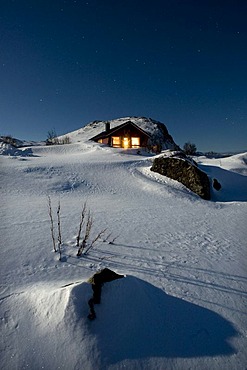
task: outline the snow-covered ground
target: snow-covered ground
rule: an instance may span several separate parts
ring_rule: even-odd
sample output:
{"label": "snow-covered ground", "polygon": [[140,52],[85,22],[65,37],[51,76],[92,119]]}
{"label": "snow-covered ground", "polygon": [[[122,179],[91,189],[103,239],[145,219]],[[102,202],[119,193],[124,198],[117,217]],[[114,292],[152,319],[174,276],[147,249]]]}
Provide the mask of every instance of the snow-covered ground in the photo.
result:
{"label": "snow-covered ground", "polygon": [[[213,201],[204,201],[180,184],[150,171],[152,157],[106,147],[79,139],[69,145],[44,147],[20,148],[15,152],[5,151],[0,158],[1,213],[0,218],[1,246],[1,294],[0,298],[1,350],[0,368],[5,370],[24,369],[73,369],[78,370],[131,369],[215,369],[247,369],[247,314],[246,303],[247,293],[246,230],[247,208],[247,153],[226,158],[217,159],[197,158],[199,166],[222,184],[222,190],[213,192]],[[107,241],[99,240],[89,254],[77,257],[76,238],[79,226],[81,210],[85,201],[92,212],[94,220],[92,237],[107,227],[106,235],[111,234]],[[127,277],[104,285],[102,289],[102,303],[95,306],[97,318],[93,321],[88,320],[89,307],[87,303],[92,294],[91,285],[86,281],[96,272],[105,266]],[[52,201],[54,221],[59,199],[61,204],[62,248],[62,262],[58,261],[59,255],[53,252],[47,201],[48,194]]]}

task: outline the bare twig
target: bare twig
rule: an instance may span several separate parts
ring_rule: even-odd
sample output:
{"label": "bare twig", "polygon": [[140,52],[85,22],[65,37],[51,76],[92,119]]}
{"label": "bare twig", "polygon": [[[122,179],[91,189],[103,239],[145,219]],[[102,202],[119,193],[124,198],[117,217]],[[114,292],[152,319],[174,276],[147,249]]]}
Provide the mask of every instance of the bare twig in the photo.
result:
{"label": "bare twig", "polygon": [[118,235],[112,239],[109,243],[110,244],[114,244],[115,240],[121,235]]}
{"label": "bare twig", "polygon": [[85,230],[85,234],[82,242],[78,250],[77,255],[77,256],[81,256],[87,245],[87,242],[89,238],[91,232],[93,221],[93,219],[91,215],[90,210],[89,210],[87,218],[87,221]]}
{"label": "bare twig", "polygon": [[103,240],[103,242],[107,242],[108,240],[108,244],[114,244],[115,240],[121,235],[118,235],[111,239],[113,240],[110,240],[111,235],[112,237],[112,232],[108,234]]}
{"label": "bare twig", "polygon": [[97,240],[104,234],[107,229],[103,229],[105,230],[100,231],[94,239],[86,250],[84,254],[87,254],[90,249],[92,249]]}
{"label": "bare twig", "polygon": [[54,229],[54,225],[52,213],[52,209],[51,200],[50,196],[48,196],[48,208],[50,220],[51,225],[50,230],[51,228],[51,235],[53,244],[53,248],[55,252],[57,252],[55,238]]}
{"label": "bare twig", "polygon": [[103,242],[107,242],[112,234],[112,232],[106,236],[103,240]]}
{"label": "bare twig", "polygon": [[93,218],[89,209],[88,215],[86,227],[85,233],[84,240],[87,241],[90,235],[93,223]]}
{"label": "bare twig", "polygon": [[58,230],[58,249],[60,256],[59,260],[60,259],[61,261],[61,248],[62,240],[61,233],[61,229],[60,212],[61,208],[60,203],[60,199],[59,201],[57,210],[57,214]]}
{"label": "bare twig", "polygon": [[79,247],[81,232],[85,216],[86,210],[86,202],[85,202],[82,209],[80,222],[79,227],[78,234],[76,239],[77,241],[76,246]]}

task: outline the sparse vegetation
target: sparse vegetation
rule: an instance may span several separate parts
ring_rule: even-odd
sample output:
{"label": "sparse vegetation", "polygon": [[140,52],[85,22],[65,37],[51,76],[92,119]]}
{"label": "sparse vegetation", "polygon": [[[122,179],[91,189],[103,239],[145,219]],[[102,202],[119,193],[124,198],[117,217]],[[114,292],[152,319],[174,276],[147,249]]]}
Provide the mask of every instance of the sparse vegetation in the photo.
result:
{"label": "sparse vegetation", "polygon": [[81,234],[83,223],[85,218],[86,208],[86,202],[85,202],[82,209],[80,221],[79,225],[78,234],[76,239],[77,241],[76,246],[79,247]]}
{"label": "sparse vegetation", "polygon": [[64,138],[59,140],[59,144],[70,144],[71,142],[69,136],[65,136]]}
{"label": "sparse vegetation", "polygon": [[[102,230],[93,238],[91,238],[92,231],[92,227],[94,222],[92,214],[89,208],[87,212],[86,201],[82,208],[81,214],[78,231],[76,239],[76,247],[78,247],[77,256],[79,257],[87,254],[94,247],[96,243],[105,233],[107,229],[106,228]],[[48,196],[48,210],[50,222],[50,226],[52,242],[54,252],[59,252],[59,260],[62,261],[62,244],[61,219],[60,215],[61,211],[61,204],[59,199],[57,210],[57,229],[58,227],[57,234],[57,246],[56,243],[56,238],[54,228],[54,222],[52,208],[52,204],[50,196]],[[111,235],[111,232],[106,239],[102,240],[105,242],[108,240]],[[117,236],[108,243],[113,244]],[[83,237],[80,236],[83,235]]]}
{"label": "sparse vegetation", "polygon": [[103,229],[105,230],[100,231],[98,234],[93,240],[85,251],[84,254],[86,254],[90,251],[88,250],[91,250],[99,238],[104,234],[107,229]]}
{"label": "sparse vegetation", "polygon": [[51,199],[49,195],[48,198],[48,209],[50,221],[50,225],[52,241],[53,245],[54,252],[57,252],[55,238],[54,227],[54,223],[53,219],[52,210]]}
{"label": "sparse vegetation", "polygon": [[58,250],[60,257],[59,259],[61,260],[62,255],[61,254],[62,236],[61,238],[61,229],[60,212],[61,208],[60,201],[59,199],[59,201],[57,211],[57,215],[58,231]]}
{"label": "sparse vegetation", "polygon": [[120,236],[118,235],[116,236],[111,238],[112,234],[113,233],[108,234],[103,240],[103,242],[108,242],[108,244],[114,244],[115,240]]}
{"label": "sparse vegetation", "polygon": [[86,225],[85,230],[84,237],[78,250],[77,255],[77,256],[81,256],[83,252],[86,248],[87,244],[91,231],[93,223],[93,218],[92,218],[90,210],[88,212]]}
{"label": "sparse vegetation", "polygon": [[186,142],[183,147],[183,149],[185,153],[185,154],[189,155],[193,155],[196,154],[197,149],[195,144],[190,142]]}
{"label": "sparse vegetation", "polygon": [[51,129],[47,134],[46,145],[54,145],[58,144],[58,140],[57,135],[55,129]]}
{"label": "sparse vegetation", "polygon": [[69,136],[65,136],[64,138],[60,139],[57,136],[55,129],[49,130],[47,134],[46,145],[59,145],[70,144],[71,142]]}

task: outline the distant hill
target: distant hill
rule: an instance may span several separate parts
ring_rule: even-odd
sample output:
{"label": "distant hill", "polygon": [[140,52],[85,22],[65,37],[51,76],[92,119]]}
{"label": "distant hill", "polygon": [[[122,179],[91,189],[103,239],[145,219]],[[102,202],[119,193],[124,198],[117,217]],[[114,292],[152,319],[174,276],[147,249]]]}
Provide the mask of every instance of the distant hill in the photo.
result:
{"label": "distant hill", "polygon": [[11,136],[0,136],[0,143],[1,145],[5,144],[10,145],[13,147],[18,148],[30,146],[35,146],[45,144],[45,142],[39,142],[22,140],[15,138]]}
{"label": "distant hill", "polygon": [[32,146],[45,145],[45,142],[38,142],[30,141],[20,140],[11,136],[0,136],[0,155],[21,156],[31,155],[32,151],[28,149],[24,149]]}

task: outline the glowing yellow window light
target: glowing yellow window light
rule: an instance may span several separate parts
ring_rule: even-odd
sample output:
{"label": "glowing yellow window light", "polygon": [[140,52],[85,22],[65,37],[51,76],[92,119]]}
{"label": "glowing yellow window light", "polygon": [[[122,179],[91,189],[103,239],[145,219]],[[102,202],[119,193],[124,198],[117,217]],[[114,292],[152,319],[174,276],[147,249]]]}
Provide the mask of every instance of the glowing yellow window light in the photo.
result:
{"label": "glowing yellow window light", "polygon": [[140,138],[138,137],[132,137],[131,140],[131,144],[132,148],[135,148],[140,147]]}
{"label": "glowing yellow window light", "polygon": [[123,140],[123,147],[125,148],[129,148],[129,141],[128,137],[124,137]]}
{"label": "glowing yellow window light", "polygon": [[121,147],[121,142],[120,137],[112,137],[112,146],[115,147]]}

